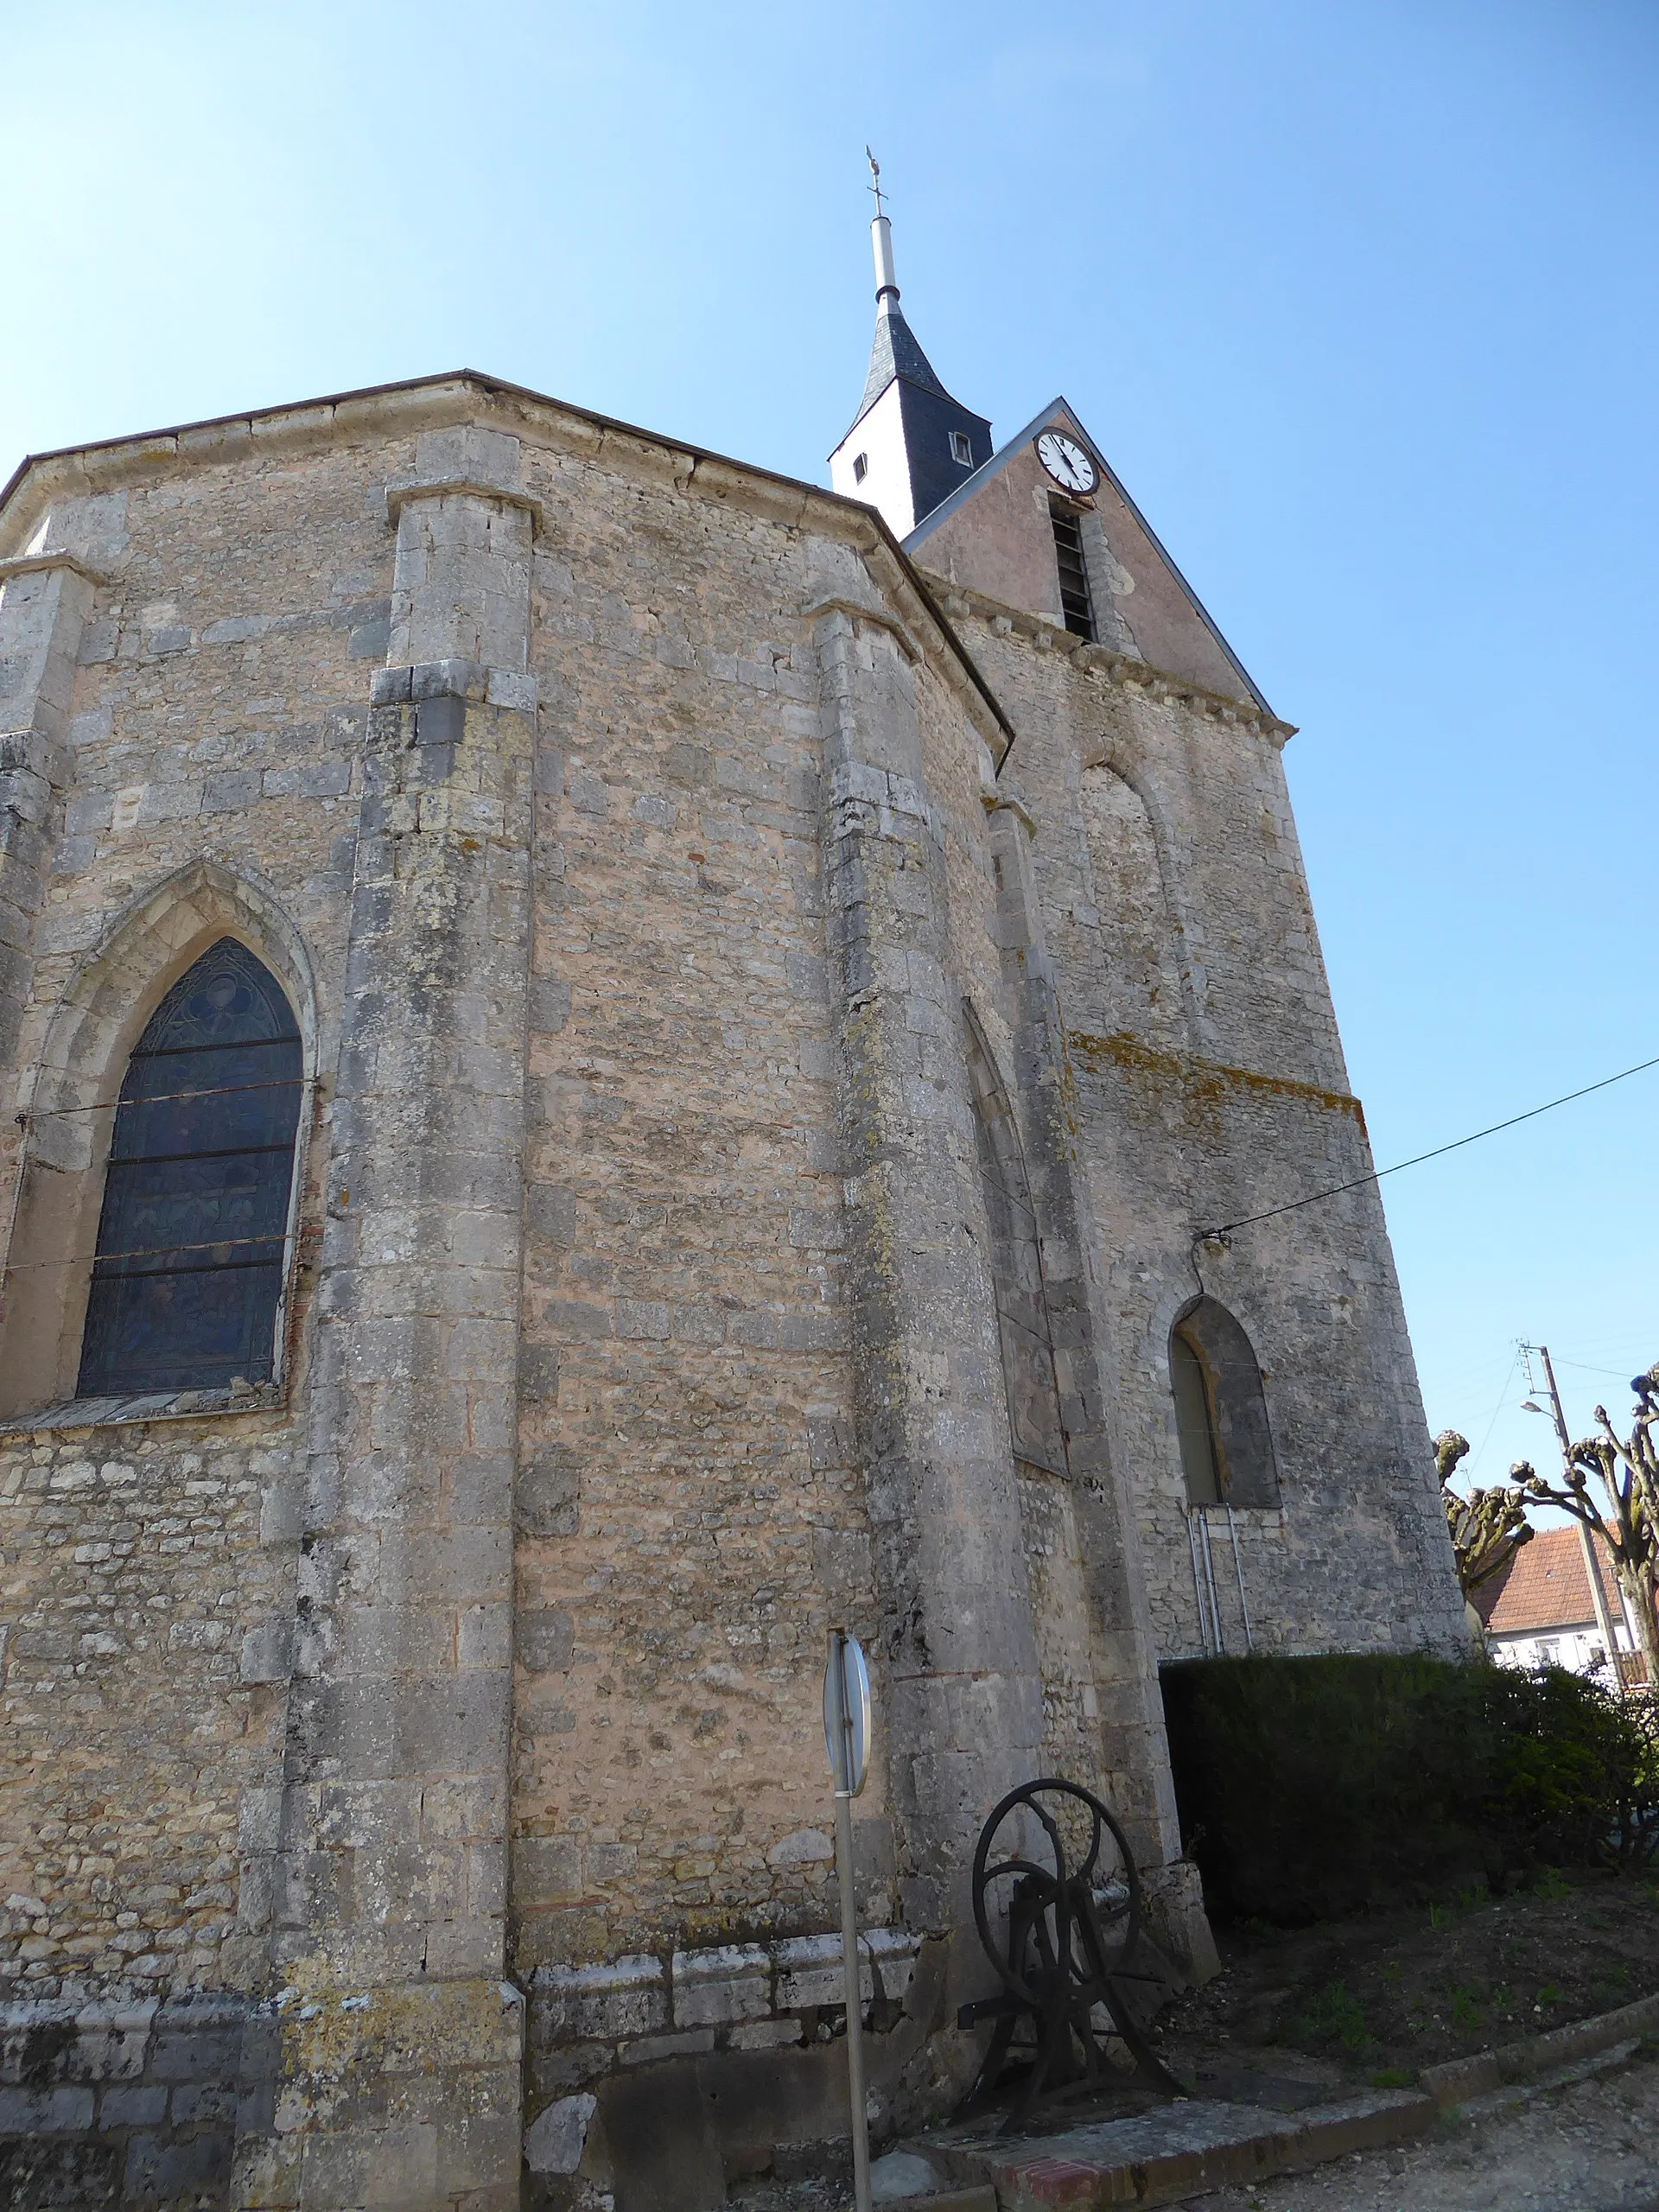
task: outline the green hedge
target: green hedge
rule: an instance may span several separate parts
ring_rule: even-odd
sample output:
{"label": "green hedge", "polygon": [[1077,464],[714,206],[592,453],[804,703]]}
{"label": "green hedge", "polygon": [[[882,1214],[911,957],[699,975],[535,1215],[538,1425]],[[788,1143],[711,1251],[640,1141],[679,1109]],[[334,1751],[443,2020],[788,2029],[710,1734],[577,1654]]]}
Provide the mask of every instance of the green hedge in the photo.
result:
{"label": "green hedge", "polygon": [[1486,1663],[1401,1656],[1249,1657],[1177,1663],[1162,1671],[1165,1707],[1185,1845],[1201,1869],[1209,1908],[1217,1915],[1295,1924],[1393,1904],[1445,1896],[1482,1882],[1498,1889],[1539,1865],[1578,1866],[1617,1857],[1641,1831],[1648,1762],[1643,1738],[1611,1694],[1556,1669],[1529,1675]]}

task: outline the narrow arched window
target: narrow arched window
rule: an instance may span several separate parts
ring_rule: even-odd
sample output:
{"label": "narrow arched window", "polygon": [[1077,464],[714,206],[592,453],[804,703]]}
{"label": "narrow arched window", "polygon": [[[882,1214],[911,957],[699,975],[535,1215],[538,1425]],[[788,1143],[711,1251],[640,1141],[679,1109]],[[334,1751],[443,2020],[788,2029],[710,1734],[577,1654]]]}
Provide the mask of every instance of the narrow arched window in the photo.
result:
{"label": "narrow arched window", "polygon": [[1170,1340],[1171,1380],[1188,1503],[1195,1505],[1224,1503],[1241,1508],[1274,1507],[1279,1503],[1278,1475],[1260,1367],[1246,1332],[1228,1309],[1206,1296],[1194,1302],[1176,1321]]}
{"label": "narrow arched window", "polygon": [[278,982],[245,945],[227,936],[205,953],[165,996],[132,1052],[116,1110],[82,1350],[78,1395],[86,1397],[264,1383],[273,1376],[302,1074],[301,1039],[293,1012]]}

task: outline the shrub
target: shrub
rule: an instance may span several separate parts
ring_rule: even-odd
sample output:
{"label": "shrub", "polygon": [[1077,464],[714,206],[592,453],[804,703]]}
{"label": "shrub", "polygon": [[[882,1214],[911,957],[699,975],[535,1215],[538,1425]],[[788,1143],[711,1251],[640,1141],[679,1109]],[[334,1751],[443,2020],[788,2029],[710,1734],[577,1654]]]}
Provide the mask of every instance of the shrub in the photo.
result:
{"label": "shrub", "polygon": [[1402,1655],[1221,1659],[1179,1663],[1163,1670],[1165,1707],[1184,1839],[1202,1872],[1209,1906],[1221,1917],[1257,1917],[1290,1925],[1478,1886],[1501,1887],[1544,1865],[1583,1866],[1614,1859],[1645,1834],[1652,1762],[1642,1732],[1608,1692],[1554,1668],[1532,1675],[1482,1662]]}

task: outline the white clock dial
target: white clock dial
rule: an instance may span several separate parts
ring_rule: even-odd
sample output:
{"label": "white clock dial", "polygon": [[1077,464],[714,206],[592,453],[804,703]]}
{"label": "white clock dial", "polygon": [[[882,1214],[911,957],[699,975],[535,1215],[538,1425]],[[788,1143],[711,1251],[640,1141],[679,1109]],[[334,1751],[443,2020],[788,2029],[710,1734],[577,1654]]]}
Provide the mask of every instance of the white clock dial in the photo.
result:
{"label": "white clock dial", "polygon": [[1098,480],[1098,474],[1092,458],[1078,442],[1060,432],[1050,430],[1043,432],[1036,441],[1036,450],[1042,465],[1052,479],[1068,491],[1085,494],[1093,492]]}

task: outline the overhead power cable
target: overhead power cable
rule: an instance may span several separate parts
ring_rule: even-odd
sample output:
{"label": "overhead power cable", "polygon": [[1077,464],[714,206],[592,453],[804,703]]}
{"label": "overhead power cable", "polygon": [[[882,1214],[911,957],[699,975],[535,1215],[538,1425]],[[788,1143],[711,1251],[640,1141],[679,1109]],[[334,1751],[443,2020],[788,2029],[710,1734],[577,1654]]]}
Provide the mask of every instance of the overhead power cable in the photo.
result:
{"label": "overhead power cable", "polygon": [[1474,1143],[1659,1065],[1659,1055],[1489,1127],[1379,1171],[1374,1171],[1265,1211],[1198,1232],[1196,1243],[1224,1236],[1240,1228],[1269,1220],[1356,1189]]}
{"label": "overhead power cable", "polygon": [[294,1077],[266,1079],[253,1083],[186,1090],[173,1093],[147,1094],[42,1109],[29,1109],[17,1114],[16,1121],[24,1125],[63,1115],[129,1109],[139,1106],[235,1095],[266,1088],[318,1087],[317,1077]]}

